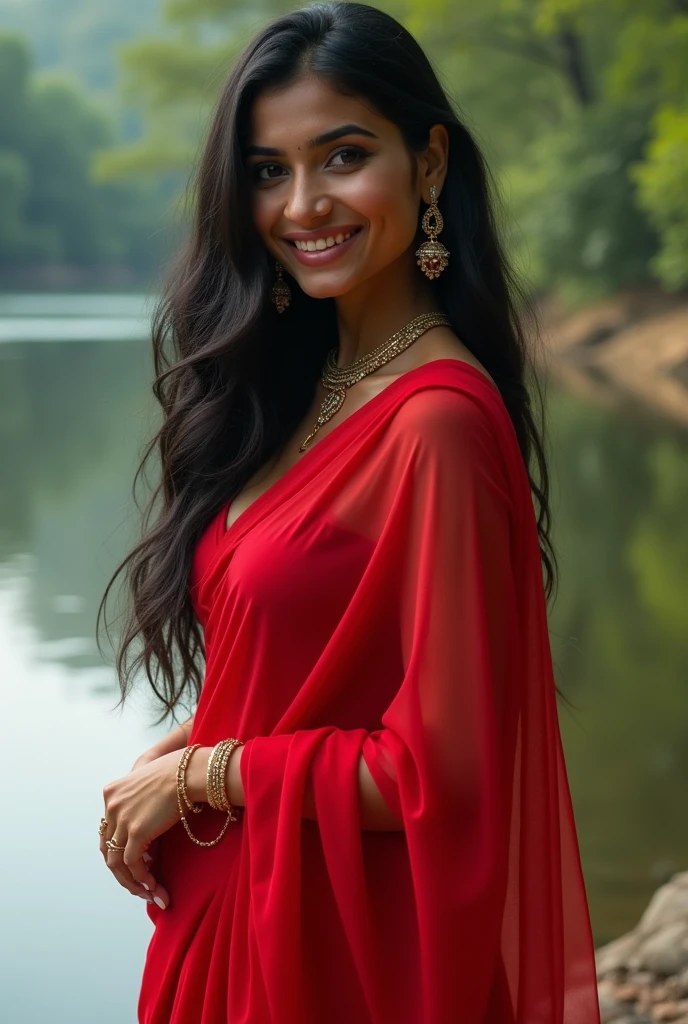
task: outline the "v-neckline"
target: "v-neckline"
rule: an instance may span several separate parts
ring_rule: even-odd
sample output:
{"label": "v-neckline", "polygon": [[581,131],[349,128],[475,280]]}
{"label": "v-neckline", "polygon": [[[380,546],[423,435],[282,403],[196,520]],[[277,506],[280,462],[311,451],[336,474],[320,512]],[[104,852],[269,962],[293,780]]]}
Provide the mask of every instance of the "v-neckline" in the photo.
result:
{"label": "v-neckline", "polygon": [[454,364],[483,380],[487,385],[498,391],[493,381],[484,373],[465,360],[452,357],[443,357],[429,361],[402,373],[337,424],[318,441],[313,441],[311,445],[297,461],[287,468],[281,476],[246,507],[227,528],[227,515],[236,497],[224,503],[217,516],[219,527],[219,539],[224,540],[232,534],[238,526],[246,522],[248,513],[258,511],[269,497],[274,497],[287,482],[291,480],[298,471],[303,471],[303,465],[312,463],[316,454],[323,458],[322,448],[327,446],[331,438],[339,437],[357,421],[371,406],[375,407],[382,398],[408,379],[438,365],[448,363]]}

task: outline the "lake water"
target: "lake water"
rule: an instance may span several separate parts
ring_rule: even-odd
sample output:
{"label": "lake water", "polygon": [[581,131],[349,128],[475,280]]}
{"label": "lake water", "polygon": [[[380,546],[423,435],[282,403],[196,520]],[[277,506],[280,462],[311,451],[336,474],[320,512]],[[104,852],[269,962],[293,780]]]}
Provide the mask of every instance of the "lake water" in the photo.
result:
{"label": "lake water", "polygon": [[[5,777],[11,779],[1,844],[3,948],[0,976],[4,1020],[9,1024],[41,1024],[47,1019],[79,1024],[134,1024],[138,985],[150,929],[143,902],[118,887],[102,864],[97,838],[104,782],[122,775],[163,730],[148,727],[153,716],[143,694],[123,713],[111,710],[118,699],[113,669],[102,662],[94,640],[95,613],[105,583],[126,547],[134,522],[129,491],[140,448],[152,425],[146,315],[139,296],[0,297],[0,676],[4,716]],[[561,707],[561,720],[596,939],[599,944],[633,926],[656,885],[688,863],[688,818],[685,813],[688,752],[688,436],[646,416],[596,408],[570,395],[550,391],[551,459],[556,482],[555,521],[562,580],[550,626],[559,684],[576,708]]]}

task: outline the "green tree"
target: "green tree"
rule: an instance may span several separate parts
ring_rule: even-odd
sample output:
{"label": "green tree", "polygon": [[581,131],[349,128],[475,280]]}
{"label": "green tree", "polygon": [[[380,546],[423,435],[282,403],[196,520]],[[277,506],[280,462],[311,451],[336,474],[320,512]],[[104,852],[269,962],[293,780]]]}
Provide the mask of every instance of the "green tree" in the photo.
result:
{"label": "green tree", "polygon": [[117,70],[117,45],[133,40],[139,33],[153,30],[157,20],[158,0],[119,0],[115,5],[109,0],[0,0],[0,26],[28,40],[39,69],[61,70],[67,69],[91,89],[109,93],[115,85]]}
{"label": "green tree", "polygon": [[33,75],[28,46],[18,37],[0,36],[0,92],[5,100],[0,107],[0,266],[16,268],[56,262],[79,266],[115,263],[145,268],[158,256],[159,241],[150,242],[161,207],[153,183],[100,183],[93,178],[92,163],[97,152],[115,141],[114,127],[101,108],[87,101],[75,83]]}

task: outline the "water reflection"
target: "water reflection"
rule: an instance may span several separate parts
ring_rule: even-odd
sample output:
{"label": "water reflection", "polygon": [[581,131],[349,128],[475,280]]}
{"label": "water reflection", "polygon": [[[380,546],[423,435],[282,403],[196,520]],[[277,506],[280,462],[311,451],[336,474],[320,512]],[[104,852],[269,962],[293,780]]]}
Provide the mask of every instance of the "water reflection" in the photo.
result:
{"label": "water reflection", "polygon": [[[131,480],[143,439],[151,431],[150,368],[147,342],[45,341],[0,344],[0,671],[11,761],[21,785],[12,809],[13,842],[0,845],[0,865],[11,882],[4,921],[14,940],[3,961],[12,1023],[42,1021],[58,1007],[60,1020],[91,1022],[96,1006],[101,1024],[134,1020],[134,1003],[149,927],[140,903],[117,888],[99,862],[96,837],[102,783],[126,771],[137,754],[153,741],[142,706],[113,716],[114,675],[102,662],[94,644],[95,613],[105,583],[132,536]],[[674,869],[688,867],[688,822],[683,812],[688,765],[688,635],[687,438],[669,427],[596,408],[558,392],[551,399],[553,465],[556,477],[555,518],[563,581],[552,621],[552,640],[559,681],[578,709],[572,714],[562,707],[561,717],[597,942],[631,927],[655,885]],[[42,985],[32,983],[39,965]]]}
{"label": "water reflection", "polygon": [[586,406],[562,393],[553,404],[554,448],[559,481],[556,515],[558,546],[561,554],[562,588],[552,620],[553,646],[561,684],[580,709],[573,717],[563,710],[561,717],[581,839],[582,853],[598,942],[631,928],[653,888],[674,871],[688,867],[688,823],[683,813],[688,767],[688,532],[685,515],[688,499],[687,435],[647,420],[624,419],[611,412]]}

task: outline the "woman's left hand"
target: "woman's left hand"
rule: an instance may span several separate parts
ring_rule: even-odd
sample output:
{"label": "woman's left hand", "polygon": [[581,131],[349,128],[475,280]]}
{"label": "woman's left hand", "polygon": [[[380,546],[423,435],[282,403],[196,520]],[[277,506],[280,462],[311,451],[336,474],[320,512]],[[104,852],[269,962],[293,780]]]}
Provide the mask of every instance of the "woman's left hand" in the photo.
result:
{"label": "woman's left hand", "polygon": [[[133,894],[147,898],[146,889],[158,906],[169,904],[169,894],[156,881],[143,858],[153,840],[180,820],[177,796],[176,775],[180,757],[179,750],[158,757],[105,786],[103,790],[107,828],[100,838],[100,849],[107,865],[123,887]],[[105,841],[114,837],[118,845],[125,846],[125,851],[110,851]]]}

